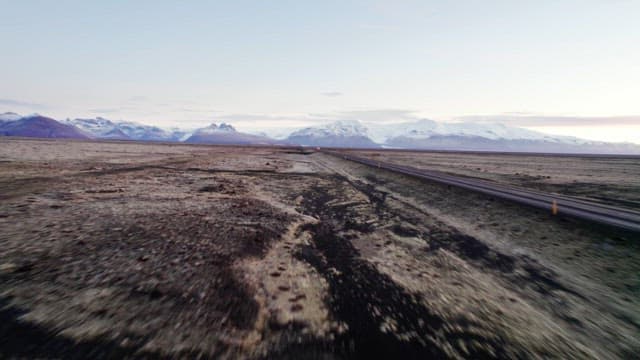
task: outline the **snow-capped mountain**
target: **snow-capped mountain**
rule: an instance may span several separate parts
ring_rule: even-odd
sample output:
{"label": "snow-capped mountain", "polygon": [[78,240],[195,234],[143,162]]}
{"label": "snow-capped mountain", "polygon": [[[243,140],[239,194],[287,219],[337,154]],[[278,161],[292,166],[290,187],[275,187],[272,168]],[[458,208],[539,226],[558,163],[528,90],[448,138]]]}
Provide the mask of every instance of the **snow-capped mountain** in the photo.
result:
{"label": "snow-capped mountain", "polygon": [[271,145],[281,143],[268,137],[267,137],[239,132],[231,125],[223,123],[218,126],[214,123],[206,127],[197,130],[184,141],[188,143],[213,144],[228,144],[251,145],[256,145],[260,144],[265,145]]}
{"label": "snow-capped mountain", "polygon": [[432,120],[425,119],[417,121],[393,124],[379,125],[371,125],[368,130],[369,136],[375,141],[379,143],[384,144],[395,138],[402,137],[417,139],[424,139],[432,137],[443,136],[477,137],[494,140],[534,140],[555,141],[561,138],[557,136],[553,136],[517,127],[510,127],[503,124],[461,122],[457,123],[451,123],[437,122]]}
{"label": "snow-capped mountain", "polygon": [[211,134],[230,133],[237,132],[235,128],[231,125],[225,123],[221,123],[219,126],[214,123],[213,123],[208,126],[203,128],[198,129],[196,132],[200,134]]}
{"label": "snow-capped mountain", "polygon": [[428,120],[389,124],[366,124],[353,120],[344,120],[318,126],[308,127],[293,131],[281,141],[261,134],[239,132],[231,125],[223,123],[219,125],[214,124],[191,131],[174,128],[167,129],[131,122],[118,122],[98,117],[94,119],[69,119],[60,122],[37,114],[24,117],[15,113],[7,112],[0,115],[0,136],[17,136],[55,138],[81,138],[130,140],[143,141],[169,141],[209,144],[267,145],[293,145],[356,148],[375,148],[379,147],[411,149],[532,152],[640,154],[640,145],[625,143],[609,143],[585,140],[573,137],[549,135],[525,129],[498,124],[470,122],[445,123]]}
{"label": "snow-capped mountain", "polygon": [[502,138],[492,139],[478,136],[442,135],[436,135],[427,138],[396,137],[386,142],[386,146],[392,148],[418,149],[431,150],[470,151],[522,152],[551,153],[567,153],[640,154],[640,146],[629,143],[612,143],[578,140],[571,138],[564,140],[560,138],[551,138],[547,140],[523,139],[506,139]]}
{"label": "snow-capped mountain", "polygon": [[131,138],[124,133],[118,126],[118,125],[110,120],[99,117],[94,119],[68,119],[63,122],[65,123],[74,126],[92,138],[125,140],[130,140]]}
{"label": "snow-capped mountain", "polygon": [[184,132],[171,132],[156,126],[145,125],[133,122],[118,122],[118,128],[130,138],[134,140],[159,141],[177,141],[180,137],[184,135]]}
{"label": "snow-capped mountain", "polygon": [[23,117],[22,116],[16,113],[12,112],[6,112],[2,114],[0,114],[0,122],[7,121],[13,121],[18,120]]}
{"label": "snow-capped mountain", "polygon": [[53,119],[36,114],[23,117],[14,113],[6,113],[2,115],[2,121],[0,121],[0,136],[16,136],[27,137],[50,138],[60,138],[87,139],[89,137],[75,127],[61,123]]}
{"label": "snow-capped mountain", "polygon": [[479,123],[467,122],[447,123],[437,122],[430,120],[420,120],[420,121],[374,127],[370,130],[371,136],[386,147],[397,148],[407,148],[441,150],[498,151],[527,152],[592,153],[640,153],[640,146],[622,143],[617,144],[585,140],[574,137],[550,135],[530,130],[497,123]]}
{"label": "snow-capped mountain", "polygon": [[424,119],[419,121],[389,124],[363,124],[358,121],[338,121],[327,125],[305,128],[294,132],[287,138],[288,142],[309,146],[369,148],[381,147],[392,148],[445,150],[537,152],[600,153],[640,153],[640,146],[632,144],[617,144],[589,141],[573,137],[550,135],[526,129],[493,123],[473,123],[469,122],[447,123]]}
{"label": "snow-capped mountain", "polygon": [[292,143],[309,146],[340,147],[350,147],[367,148],[380,147],[368,135],[368,129],[358,121],[347,120],[343,120],[324,125],[313,127],[309,127],[293,132],[287,137],[287,141]]}
{"label": "snow-capped mountain", "polygon": [[170,131],[154,126],[145,125],[133,122],[116,122],[100,117],[93,119],[67,119],[64,123],[75,126],[89,136],[94,138],[103,139],[134,140],[159,141],[180,141],[188,132],[184,130],[179,130],[175,129]]}

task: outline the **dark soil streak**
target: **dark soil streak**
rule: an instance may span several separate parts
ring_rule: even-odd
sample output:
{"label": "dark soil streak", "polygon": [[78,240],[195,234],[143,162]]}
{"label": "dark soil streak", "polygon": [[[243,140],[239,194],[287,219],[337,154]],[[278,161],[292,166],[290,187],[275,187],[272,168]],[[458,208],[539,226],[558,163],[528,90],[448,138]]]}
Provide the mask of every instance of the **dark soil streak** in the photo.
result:
{"label": "dark soil streak", "polygon": [[[330,286],[328,304],[335,319],[347,324],[348,332],[337,336],[334,346],[339,353],[350,358],[447,358],[451,356],[441,345],[448,342],[455,350],[466,353],[459,348],[459,339],[467,345],[468,356],[475,358],[504,357],[502,339],[481,337],[467,330],[470,326],[477,325],[466,319],[444,319],[424,306],[418,296],[409,292],[386,275],[381,273],[371,264],[360,258],[357,249],[346,239],[339,235],[340,231],[355,230],[348,223],[331,220],[341,217],[331,213],[332,209],[323,205],[330,197],[327,189],[318,189],[314,193],[306,194],[304,206],[310,212],[318,214],[321,220],[319,224],[307,225],[306,230],[313,234],[313,243],[311,247],[303,247],[298,254],[299,258],[307,262],[325,277]],[[479,348],[468,346],[474,339],[484,347]],[[455,324],[445,329],[444,323]],[[391,321],[390,329],[382,330]]]}
{"label": "dark soil streak", "polygon": [[[512,256],[504,254],[491,248],[478,239],[458,232],[453,229],[449,229],[445,232],[436,230],[422,234],[422,238],[427,242],[429,252],[442,248],[452,252],[481,268],[493,269],[497,275],[515,284],[526,284],[544,296],[551,295],[553,291],[562,291],[582,299],[586,300],[585,296],[558,281],[557,276],[552,270],[545,268],[532,259],[526,256]],[[393,214],[414,225],[416,220],[405,214]],[[523,276],[513,274],[516,267],[521,269],[527,274]],[[370,176],[368,180],[378,182],[374,176]],[[366,189],[375,189],[374,185],[369,185]],[[423,212],[423,210],[414,207],[416,211]],[[398,229],[392,228],[394,232]]]}
{"label": "dark soil streak", "polygon": [[[255,175],[269,175],[279,177],[291,177],[295,176],[304,177],[322,177],[322,174],[301,172],[280,172],[276,170],[268,169],[246,169],[240,170],[218,169],[213,169],[195,168],[191,167],[186,169],[186,171],[192,171],[210,173],[214,174],[219,173],[225,173],[237,175],[244,175],[248,176]],[[176,170],[184,171],[185,170],[177,169]]]}
{"label": "dark soil streak", "polygon": [[457,254],[465,258],[479,261],[484,266],[498,270],[504,273],[509,273],[513,272],[516,262],[514,258],[497,252],[492,250],[486,245],[477,239],[467,235],[459,234],[447,234],[446,239],[436,236],[431,236],[427,235],[429,244],[429,251],[434,251],[440,248],[444,248]]}
{"label": "dark soil streak", "polygon": [[[32,254],[28,261],[17,263],[14,269],[0,276],[0,283],[8,288],[26,283],[35,288],[52,288],[80,293],[93,289],[109,289],[109,300],[95,299],[93,304],[109,301],[128,307],[127,311],[119,311],[105,303],[94,312],[84,312],[94,318],[104,317],[116,322],[135,322],[145,325],[144,337],[132,343],[133,337],[115,330],[104,335],[104,339],[85,339],[75,345],[70,338],[59,336],[47,327],[16,320],[21,314],[32,309],[26,308],[20,312],[9,309],[0,314],[2,342],[11,343],[0,347],[0,356],[86,358],[163,357],[162,354],[149,354],[139,351],[144,345],[165,329],[173,327],[179,331],[188,331],[189,325],[214,333],[234,330],[249,330],[253,328],[260,308],[254,298],[253,289],[245,284],[234,269],[233,264],[242,257],[262,256],[271,243],[282,236],[291,218],[257,199],[227,199],[211,208],[185,209],[178,211],[145,213],[144,217],[128,216],[114,216],[95,227],[84,226],[96,222],[95,216],[102,219],[101,214],[86,215],[76,226],[85,229],[82,242],[70,237],[60,244],[55,252]],[[215,354],[208,352],[207,357],[235,350],[234,345],[215,340]],[[205,214],[226,215],[224,220],[203,220]],[[178,353],[174,356],[195,358],[201,354]],[[123,341],[129,342],[126,347],[118,345]],[[239,224],[240,219],[249,225]]]}
{"label": "dark soil streak", "polygon": [[381,191],[377,189],[372,184],[357,181],[353,181],[345,178],[348,183],[356,189],[367,196],[370,202],[374,205],[376,214],[381,216],[383,209],[382,209],[386,200],[388,193]]}

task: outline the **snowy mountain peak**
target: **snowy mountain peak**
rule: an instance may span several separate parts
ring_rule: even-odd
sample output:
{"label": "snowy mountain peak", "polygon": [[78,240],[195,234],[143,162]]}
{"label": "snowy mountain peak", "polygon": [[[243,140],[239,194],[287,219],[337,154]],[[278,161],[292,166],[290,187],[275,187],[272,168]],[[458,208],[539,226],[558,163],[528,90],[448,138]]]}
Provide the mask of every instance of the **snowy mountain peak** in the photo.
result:
{"label": "snowy mountain peak", "polygon": [[127,136],[119,131],[117,124],[109,120],[100,117],[93,119],[68,119],[63,123],[74,126],[79,129],[84,133],[92,137],[101,138],[126,138]]}
{"label": "snowy mountain peak", "polygon": [[222,122],[219,126],[214,123],[213,123],[208,126],[200,129],[196,132],[203,134],[209,134],[221,132],[236,132],[235,128],[229,124],[223,123]]}
{"label": "snowy mountain peak", "polygon": [[462,148],[487,147],[493,143],[496,149],[500,148],[500,144],[507,142],[561,144],[581,145],[588,142],[575,138],[549,135],[526,129],[508,126],[498,123],[456,122],[439,122],[428,119],[415,120],[417,121],[386,124],[363,124],[358,121],[350,120],[336,121],[332,123],[313,127],[309,127],[292,132],[287,139],[291,142],[314,146],[356,147],[393,147],[406,148],[441,147]]}
{"label": "snowy mountain peak", "polygon": [[363,124],[356,120],[339,120],[329,124],[313,127],[308,127],[294,132],[289,136],[301,136],[318,137],[337,136],[341,137],[362,136],[367,136],[367,129]]}
{"label": "snowy mountain peak", "polygon": [[564,141],[568,140],[556,136],[552,136],[521,128],[508,126],[498,123],[445,122],[437,122],[432,120],[424,119],[419,121],[393,124],[377,125],[370,126],[369,135],[373,140],[379,143],[386,143],[392,139],[397,138],[422,139],[427,139],[435,137],[451,136],[465,138],[483,138],[491,140],[532,140],[555,141]]}
{"label": "snowy mountain peak", "polygon": [[239,132],[231,125],[226,123],[214,124],[192,131],[177,129],[168,129],[131,122],[113,121],[100,117],[89,119],[70,119],[59,121],[35,114],[24,116],[11,112],[0,114],[0,136],[56,137],[61,138],[85,138],[119,140],[156,141],[183,141],[189,143],[230,144],[294,144],[310,146],[357,148],[375,148],[380,147],[414,149],[487,151],[599,153],[640,153],[640,146],[631,144],[598,142],[579,139],[574,137],[549,135],[530,130],[497,123],[477,122],[438,122],[427,119],[387,124],[364,123],[354,120],[341,120],[326,124],[294,130],[281,142],[265,136]]}
{"label": "snowy mountain peak", "polygon": [[14,121],[18,120],[22,118],[22,116],[16,113],[12,112],[6,112],[2,114],[0,114],[0,121]]}
{"label": "snowy mountain peak", "polygon": [[305,128],[291,133],[287,140],[293,143],[310,146],[358,147],[365,148],[379,147],[379,144],[374,143],[367,135],[368,129],[358,121],[350,120],[341,120],[325,125]]}
{"label": "snowy mountain peak", "polygon": [[22,119],[27,119],[41,117],[47,117],[42,115],[41,115],[38,113],[33,113],[25,116],[19,117]]}
{"label": "snowy mountain peak", "polygon": [[235,132],[236,130],[232,125],[224,123],[221,123],[218,130],[227,131]]}
{"label": "snowy mountain peak", "polygon": [[64,123],[74,126],[79,129],[84,133],[95,138],[110,139],[129,140],[174,141],[178,140],[185,136],[185,131],[168,131],[156,126],[145,125],[133,122],[114,121],[100,117],[90,119],[67,119]]}

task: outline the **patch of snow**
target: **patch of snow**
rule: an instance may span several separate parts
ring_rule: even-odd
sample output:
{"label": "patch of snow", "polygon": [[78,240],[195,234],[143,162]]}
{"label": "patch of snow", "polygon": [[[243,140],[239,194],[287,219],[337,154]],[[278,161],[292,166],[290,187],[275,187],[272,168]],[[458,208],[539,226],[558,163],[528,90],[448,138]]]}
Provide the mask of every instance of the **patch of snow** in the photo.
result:
{"label": "patch of snow", "polygon": [[214,123],[212,123],[212,124],[206,127],[196,130],[196,133],[203,134],[211,134],[225,132],[236,132],[235,128],[234,127],[230,125],[225,123],[221,123],[219,126]]}
{"label": "patch of snow", "polygon": [[89,135],[92,135],[98,137],[105,136],[111,132],[117,129],[117,125],[113,122],[107,119],[99,117],[94,119],[66,119],[63,123],[74,126]]}
{"label": "patch of snow", "polygon": [[439,122],[425,119],[420,121],[394,124],[376,125],[369,126],[369,135],[371,139],[379,143],[384,143],[393,138],[399,137],[403,137],[415,139],[425,139],[436,136],[479,137],[492,140],[519,140],[542,141],[565,143],[581,143],[580,139],[569,137],[549,135],[527,129],[507,126],[499,123],[475,123],[467,122],[451,123]]}
{"label": "patch of snow", "polygon": [[290,134],[290,136],[305,136],[315,138],[319,138],[333,136],[343,137],[358,136],[362,136],[366,137],[368,132],[367,127],[358,121],[354,120],[339,120],[329,124],[313,127],[309,127],[298,130]]}
{"label": "patch of snow", "polygon": [[356,120],[342,120],[328,124],[305,128],[291,132],[289,136],[294,137],[303,137],[316,138],[362,136],[370,139],[374,142],[383,146],[391,139],[402,137],[412,139],[427,139],[433,137],[456,137],[481,138],[498,141],[506,140],[540,141],[567,144],[585,144],[587,141],[573,137],[550,135],[522,128],[508,126],[499,123],[445,122],[438,122],[427,119],[417,121],[389,124],[364,124]]}
{"label": "patch of snow", "polygon": [[0,121],[14,121],[18,120],[22,118],[22,116],[16,113],[10,112],[5,112],[7,113],[0,114]]}

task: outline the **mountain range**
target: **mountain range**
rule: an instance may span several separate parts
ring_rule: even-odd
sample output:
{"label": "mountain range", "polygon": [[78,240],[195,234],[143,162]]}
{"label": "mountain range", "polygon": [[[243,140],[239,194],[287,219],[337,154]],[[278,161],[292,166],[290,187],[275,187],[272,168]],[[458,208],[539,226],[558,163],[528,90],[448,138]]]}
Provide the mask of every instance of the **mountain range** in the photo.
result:
{"label": "mountain range", "polygon": [[70,119],[59,121],[40,115],[21,116],[15,113],[0,114],[0,136],[11,136],[59,138],[158,141],[212,144],[265,145],[296,145],[320,147],[422,149],[429,150],[509,151],[518,152],[599,153],[622,154],[640,154],[640,145],[628,143],[611,143],[585,140],[574,137],[549,135],[521,128],[497,124],[468,122],[446,123],[426,119],[417,121],[389,124],[364,124],[355,120],[342,120],[327,124],[299,129],[291,132],[288,136],[275,139],[258,132],[253,133],[239,132],[230,124],[211,125],[194,130],[166,129],[132,122],[114,121],[99,117],[94,119]]}
{"label": "mountain range", "polygon": [[0,136],[16,136],[27,137],[52,138],[88,139],[90,137],[77,128],[57,121],[53,119],[38,115],[34,115],[23,117],[13,113],[5,113],[0,115]]}
{"label": "mountain range", "polygon": [[265,136],[238,132],[234,127],[228,124],[222,123],[220,125],[212,124],[207,127],[195,130],[189,137],[183,140],[188,143],[215,144],[227,144],[250,145],[284,145],[285,143]]}
{"label": "mountain range", "polygon": [[508,126],[497,123],[480,123],[470,122],[446,123],[425,119],[416,121],[390,124],[371,124],[365,125],[358,121],[337,121],[329,124],[301,129],[293,132],[285,139],[292,143],[308,146],[325,146],[367,148],[377,147],[402,149],[483,151],[568,153],[640,154],[640,145],[629,143],[612,143],[580,139],[575,137],[550,135],[522,128]]}
{"label": "mountain range", "polygon": [[189,132],[176,129],[167,130],[154,126],[145,125],[131,122],[116,122],[99,117],[92,119],[69,119],[62,121],[62,123],[75,127],[91,138],[103,139],[122,140],[157,141],[180,141],[184,140],[186,136],[190,134]]}

